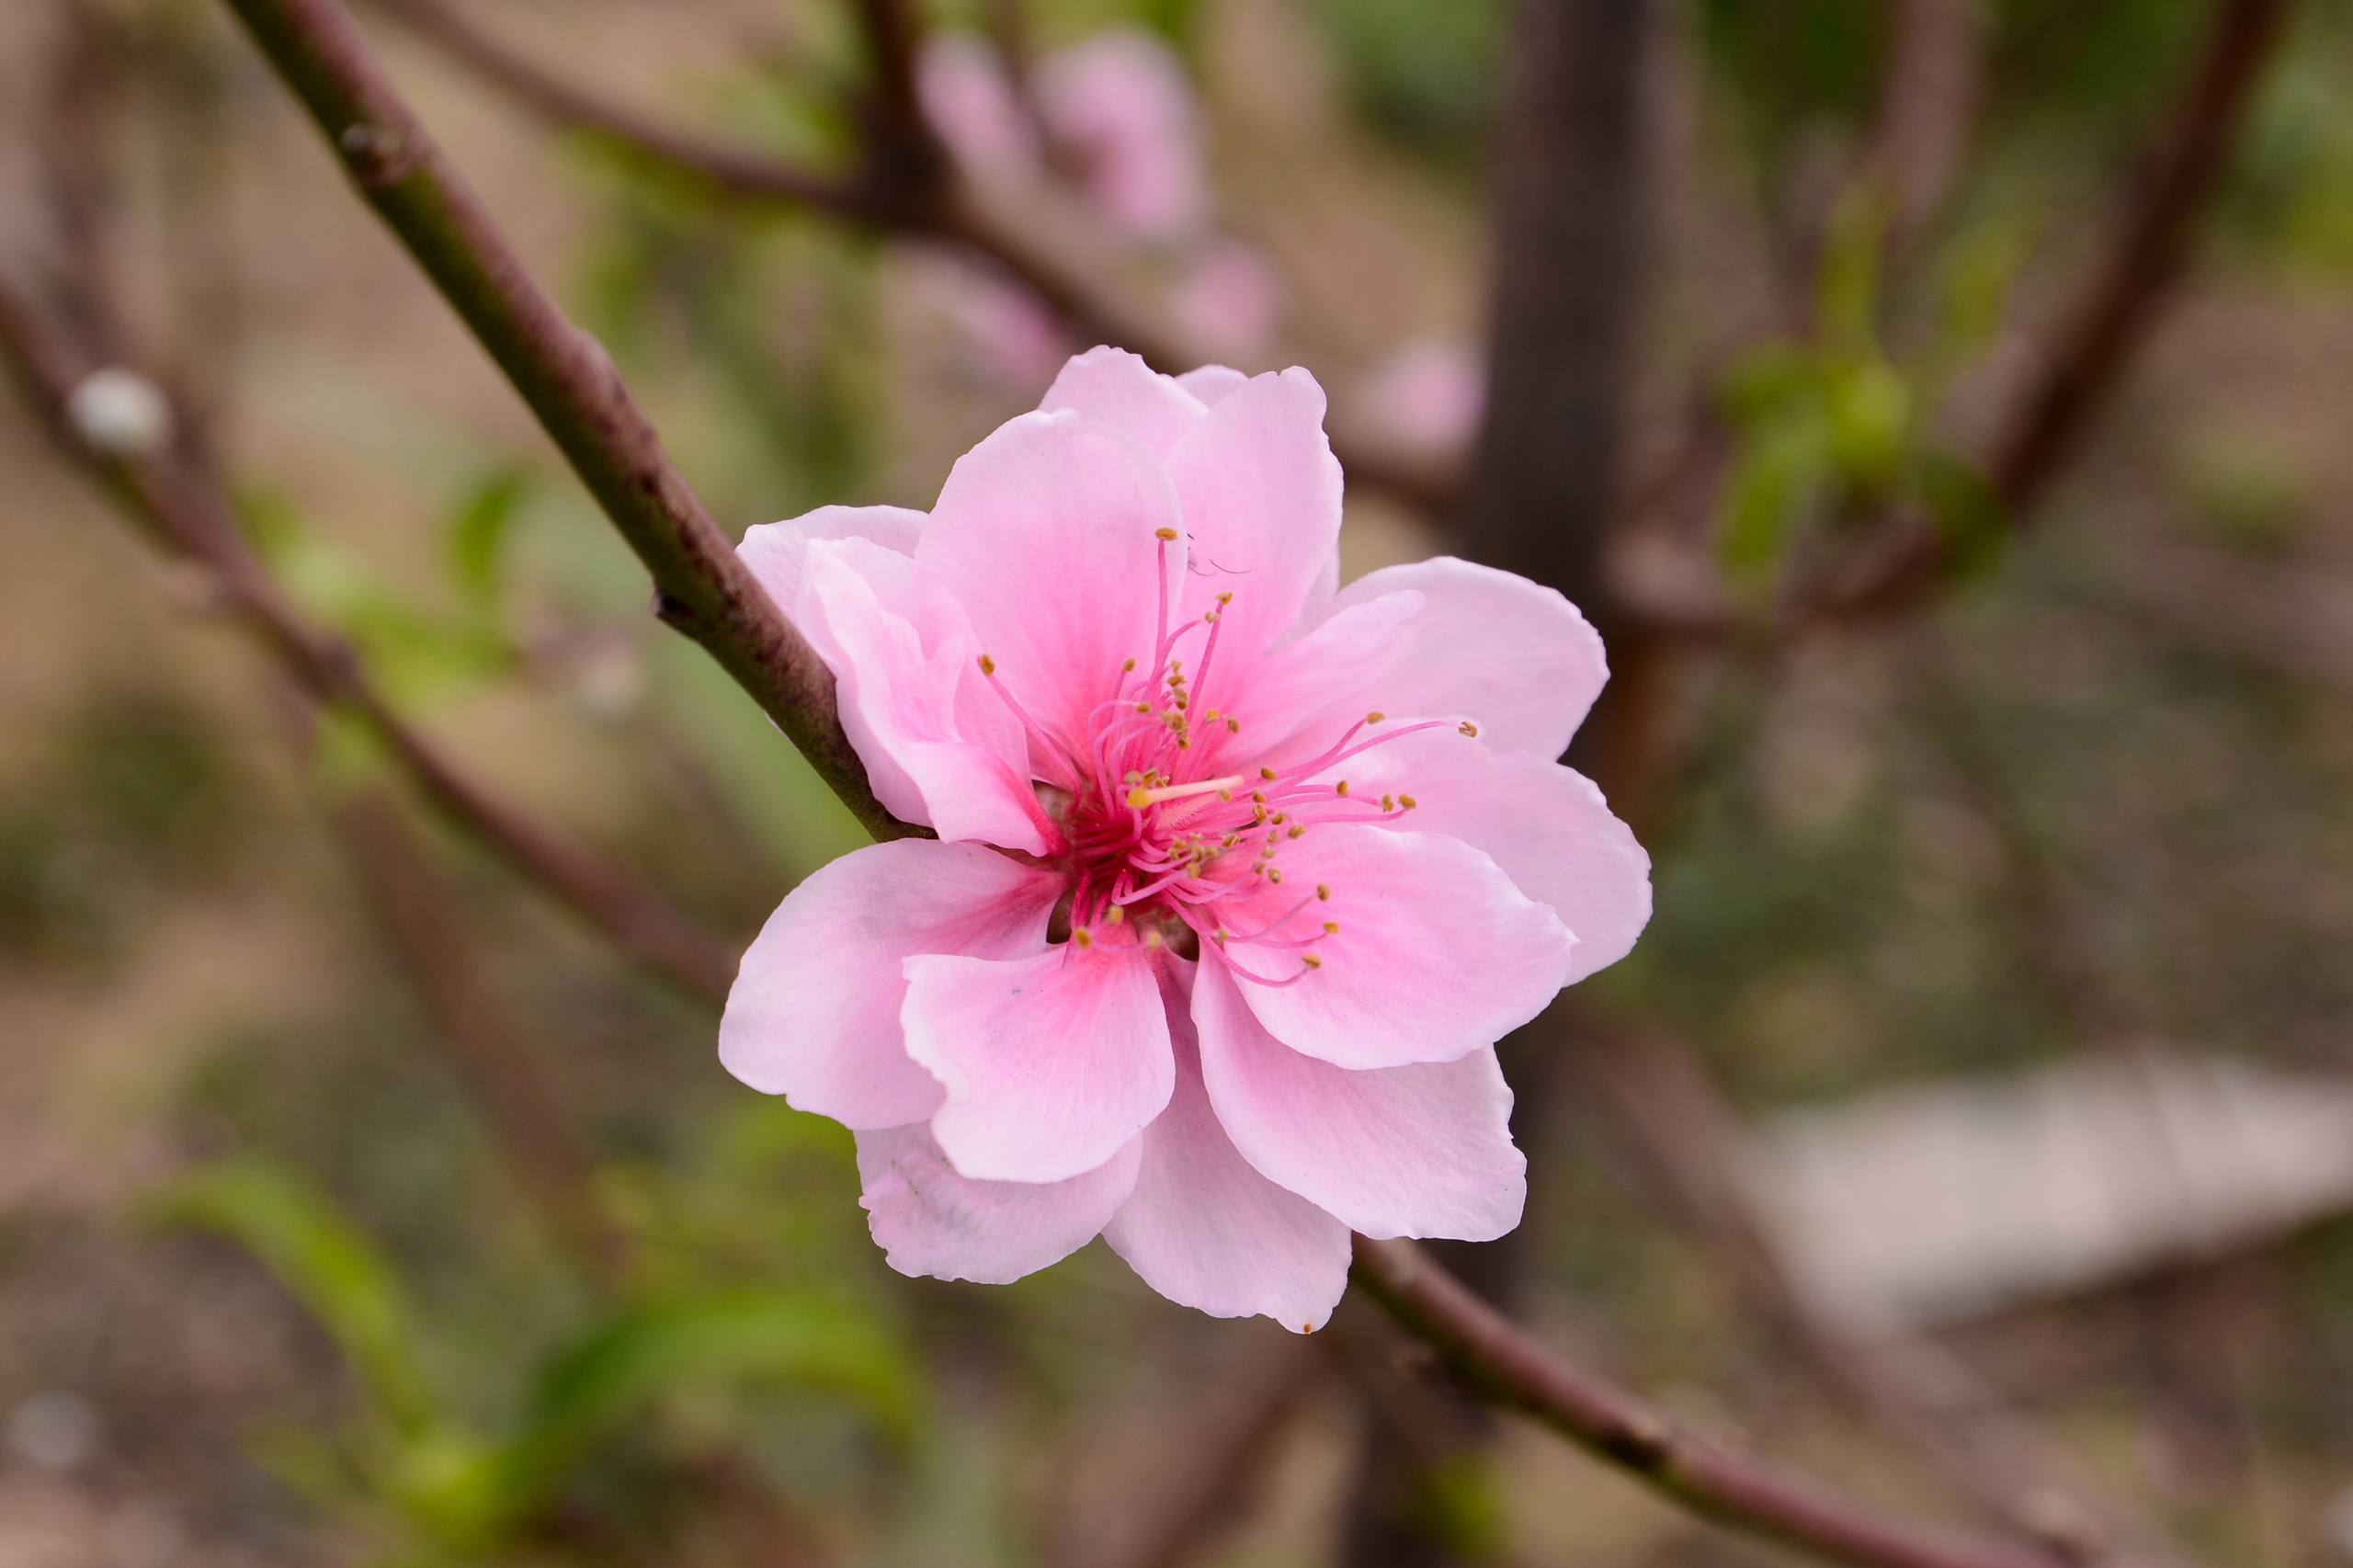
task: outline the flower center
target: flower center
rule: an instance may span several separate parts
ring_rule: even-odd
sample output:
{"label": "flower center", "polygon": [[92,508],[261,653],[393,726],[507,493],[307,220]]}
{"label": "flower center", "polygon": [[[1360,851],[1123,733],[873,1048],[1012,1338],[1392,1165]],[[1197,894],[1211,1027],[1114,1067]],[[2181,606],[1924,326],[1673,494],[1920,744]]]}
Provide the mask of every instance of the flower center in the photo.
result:
{"label": "flower center", "polygon": [[[1249,700],[1217,665],[1218,642],[1232,592],[1217,595],[1216,608],[1172,631],[1167,548],[1176,530],[1159,534],[1160,608],[1154,657],[1125,659],[1077,735],[1040,726],[996,681],[995,688],[1027,728],[1063,842],[1057,858],[1067,877],[1070,941],[1082,948],[1112,941],[1155,948],[1196,937],[1241,978],[1273,986],[1295,983],[1324,965],[1321,948],[1342,933],[1328,909],[1334,892],[1327,882],[1302,889],[1269,920],[1255,896],[1284,884],[1282,851],[1319,826],[1394,821],[1418,804],[1411,793],[1364,796],[1333,771],[1351,758],[1405,734],[1448,726],[1475,736],[1476,725],[1437,720],[1388,727],[1377,710],[1354,721],[1320,753],[1280,765],[1253,751],[1241,714]],[[1252,916],[1238,927],[1223,918],[1235,901],[1250,905]],[[1190,675],[1179,654],[1199,637],[1199,658]],[[984,653],[979,667],[995,680],[997,664]]]}

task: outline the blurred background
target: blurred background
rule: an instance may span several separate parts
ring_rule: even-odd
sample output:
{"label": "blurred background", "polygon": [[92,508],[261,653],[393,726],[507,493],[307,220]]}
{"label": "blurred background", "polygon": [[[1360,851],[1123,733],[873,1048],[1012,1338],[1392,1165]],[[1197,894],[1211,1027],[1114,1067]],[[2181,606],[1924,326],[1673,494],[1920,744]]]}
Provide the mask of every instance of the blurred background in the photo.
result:
{"label": "blurred background", "polygon": [[[711,510],[731,531],[837,500],[926,505],[950,462],[1110,325],[1147,323],[1158,355],[1315,371],[1350,473],[1347,569],[1460,551],[1558,582],[1609,631],[1619,682],[1576,752],[1656,858],[1657,916],[1636,953],[1513,1045],[1532,1204],[1516,1238],[1453,1259],[1551,1343],[1651,1392],[1681,1419],[1896,1509],[2016,1533],[2063,1561],[2285,1564],[2353,1561],[2353,8],[2339,0],[1018,0],[915,6],[912,123],[847,0],[404,0],[358,8],[389,68],[563,305],[608,346]],[[16,0],[0,9],[0,270],[60,372],[0,412],[0,1568],[347,1563],[1734,1564],[1766,1560],[1538,1433],[1477,1419],[1365,1301],[1312,1341],[1173,1308],[1099,1248],[1005,1290],[900,1279],[865,1237],[847,1134],[742,1089],[717,1066],[712,987],[792,881],[863,837],[741,691],[647,614],[644,578],[483,355],[366,211],[222,6],[194,0]],[[358,704],[319,701],[236,627],[255,579],[363,663],[384,706],[560,859],[588,920],[462,829]],[[886,188],[935,156],[1001,213],[982,234],[778,198],[627,138],[642,129]],[[178,454],[182,527],[96,484],[74,447]]]}

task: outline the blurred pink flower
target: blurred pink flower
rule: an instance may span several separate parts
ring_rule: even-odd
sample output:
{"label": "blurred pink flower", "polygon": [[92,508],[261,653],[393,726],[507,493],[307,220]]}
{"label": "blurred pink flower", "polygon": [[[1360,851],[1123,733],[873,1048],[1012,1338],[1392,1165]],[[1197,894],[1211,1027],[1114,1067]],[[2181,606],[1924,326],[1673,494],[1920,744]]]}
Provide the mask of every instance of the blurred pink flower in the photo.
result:
{"label": "blurred pink flower", "polygon": [[1461,452],[1473,438],[1484,413],[1485,391],[1483,368],[1469,347],[1452,341],[1428,340],[1404,347],[1375,369],[1359,389],[1359,401],[1369,426],[1380,436],[1421,456],[1449,456]]}
{"label": "blurred pink flower", "polygon": [[721,1028],[721,1058],[745,1083],[854,1128],[871,1232],[901,1272],[998,1283],[1051,1265],[1099,1235],[1163,1295],[1217,1315],[1267,1314],[1302,1332],[1324,1323],[1345,1287],[1349,1233],[1489,1239],[1518,1223],[1525,1184],[1494,1044],[1572,982],[1623,956],[1649,916],[1648,858],[1589,782],[1554,761],[1607,677],[1597,635],[1560,595],[1509,574],[1444,558],[1336,585],[1342,478],[1323,431],[1324,395],[1308,373],[1155,375],[1133,356],[1100,347],[1068,363],[1037,412],[1008,421],[956,464],[931,512],[833,506],[748,534],[743,556],[835,672],[842,722],[885,805],[939,835],[863,848],[812,876],[784,902],[746,954]]}
{"label": "blurred pink flower", "polygon": [[1264,354],[1274,339],[1281,304],[1279,279],[1258,250],[1237,240],[1214,243],[1199,259],[1176,291],[1171,306],[1188,340],[1221,357],[1247,360]]}
{"label": "blurred pink flower", "polygon": [[[1113,28],[1037,60],[1031,74],[1032,103],[1043,131],[1073,163],[1075,180],[1091,205],[1120,231],[1137,238],[1163,241],[1185,237],[1205,222],[1208,201],[1194,93],[1179,60],[1160,39],[1136,28]],[[998,177],[1036,178],[1044,171],[1043,151],[993,47],[970,33],[941,33],[927,43],[918,67],[918,89],[927,116],[960,161],[972,172]]]}

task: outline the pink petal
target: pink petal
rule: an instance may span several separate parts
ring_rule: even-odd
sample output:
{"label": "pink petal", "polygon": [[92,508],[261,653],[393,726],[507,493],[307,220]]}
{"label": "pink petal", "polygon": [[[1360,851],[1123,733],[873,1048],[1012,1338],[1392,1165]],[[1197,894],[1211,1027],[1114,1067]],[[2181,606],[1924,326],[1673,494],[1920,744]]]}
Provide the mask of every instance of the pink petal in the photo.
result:
{"label": "pink petal", "polygon": [[1095,1239],[1134,1187],[1141,1153],[1141,1142],[1132,1140],[1102,1166],[1066,1180],[1050,1183],[978,1182],[963,1177],[949,1164],[926,1128],[920,1125],[858,1133],[858,1161],[870,1232],[892,1267],[904,1275],[1006,1284],[1060,1261]]}
{"label": "pink petal", "polygon": [[1308,937],[1329,920],[1341,929],[1306,949],[1241,939],[1204,949],[1204,960],[1222,960],[1270,980],[1288,980],[1301,970],[1301,953],[1312,952],[1322,964],[1291,984],[1241,983],[1246,1003],[1273,1036],[1293,1049],[1347,1069],[1380,1068],[1457,1059],[1491,1044],[1536,1016],[1563,984],[1572,962],[1573,938],[1551,910],[1525,897],[1488,857],[1455,839],[1377,826],[1326,824],[1282,846],[1278,862],[1285,881],[1211,906],[1237,937]]}
{"label": "pink petal", "polygon": [[933,826],[945,840],[978,839],[1032,854],[1048,851],[1047,826],[1030,785],[1027,740],[1017,720],[980,671],[971,632],[954,601],[911,560],[858,539],[807,544],[803,594],[795,616],[836,678],[840,719],[881,803],[903,820]]}
{"label": "pink petal", "polygon": [[1245,720],[1244,738],[1253,756],[1277,757],[1285,752],[1303,759],[1326,750],[1334,735],[1362,713],[1355,705],[1369,691],[1380,689],[1380,676],[1390,668],[1425,604],[1420,593],[1404,591],[1370,597],[1338,609],[1296,641],[1267,656],[1233,699],[1233,711]]}
{"label": "pink petal", "polygon": [[1205,405],[1213,405],[1247,382],[1249,378],[1242,372],[1221,364],[1211,364],[1180,374],[1175,378],[1177,383]]}
{"label": "pink petal", "polygon": [[1182,604],[1193,618],[1216,608],[1216,595],[1231,591],[1233,599],[1223,608],[1220,655],[1252,663],[1293,631],[1316,585],[1336,561],[1343,477],[1322,426],[1326,400],[1310,373],[1294,369],[1256,377],[1220,400],[1170,453],[1167,465],[1183,509],[1192,570]]}
{"label": "pink petal", "polygon": [[995,49],[972,34],[940,31],[926,40],[917,62],[916,89],[925,116],[966,170],[1002,176],[1034,176],[1040,162],[1034,131],[1014,96]]}
{"label": "pink petal", "polygon": [[720,1027],[720,1056],[727,1070],[750,1086],[857,1129],[888,1128],[929,1117],[942,1098],[938,1082],[908,1057],[898,1018],[905,989],[902,964],[909,955],[947,950],[1000,959],[1040,949],[1061,882],[1049,873],[983,846],[905,839],[862,848],[814,872],[784,900],[744,957]]}
{"label": "pink petal", "polygon": [[1572,983],[1617,961],[1630,952],[1653,912],[1649,858],[1630,829],[1611,813],[1598,789],[1582,775],[1528,751],[1497,755],[1449,729],[1404,736],[1349,761],[1352,787],[1369,793],[1412,793],[1417,807],[1400,825],[1460,839],[1489,856],[1527,896],[1552,908],[1577,938],[1568,979]]}
{"label": "pink petal", "polygon": [[1222,965],[1201,965],[1192,1003],[1208,1095],[1228,1136],[1260,1174],[1369,1235],[1492,1240],[1518,1225],[1525,1200],[1525,1158],[1512,1142],[1508,1122],[1513,1098],[1492,1049],[1478,1050],[1454,1062],[1363,1071],[1342,1069],[1292,1051],[1267,1034]]}
{"label": "pink petal", "polygon": [[832,506],[822,507],[789,521],[754,526],[747,529],[737,550],[740,557],[788,617],[795,615],[801,601],[807,548],[813,541],[852,539],[866,540],[895,553],[911,556],[927,517],[921,512],[892,506]]}
{"label": "pink petal", "polygon": [[[917,561],[956,588],[983,653],[993,658],[1006,687],[1036,722],[1056,732],[1066,748],[1075,747],[1095,708],[1111,696],[1124,661],[1133,657],[1150,668],[1161,604],[1161,551],[1172,589],[1185,579],[1186,554],[1176,495],[1150,450],[1115,429],[1059,413],[1022,415],[999,428],[956,463],[916,551]],[[1156,535],[1176,528],[1179,537],[1165,543]]]}
{"label": "pink petal", "polygon": [[1104,1230],[1105,1239],[1150,1287],[1173,1301],[1221,1317],[1265,1315],[1297,1332],[1309,1333],[1326,1323],[1345,1289],[1350,1252],[1347,1228],[1342,1221],[1263,1176],[1245,1160],[1222,1128],[1203,1086],[1188,1018],[1172,1014],[1182,1060],[1168,1108],[1146,1130],[1133,1192]]}
{"label": "pink petal", "polygon": [[1206,415],[1203,403],[1174,380],[1152,370],[1142,358],[1123,349],[1100,346],[1068,360],[1038,406],[1043,411],[1067,410],[1088,421],[1109,426],[1131,436],[1162,458]]}
{"label": "pink petal", "polygon": [[1449,557],[1373,572],[1343,589],[1335,604],[1339,610],[1405,588],[1424,594],[1425,610],[1402,641],[1397,660],[1362,697],[1367,704],[1392,714],[1464,714],[1475,720],[1491,748],[1558,758],[1606,682],[1608,670],[1600,640],[1580,613],[1561,594],[1516,575]]}
{"label": "pink petal", "polygon": [[902,1014],[909,1053],[946,1086],[945,1102],[932,1119],[932,1131],[960,1173],[975,1180],[1045,1183],[1078,1176],[1106,1163],[1166,1105],[1173,1074],[1166,1014],[1151,967],[1135,949],[1082,950],[1064,945],[1031,957],[1001,960],[957,956],[915,957],[904,961],[908,988]]}

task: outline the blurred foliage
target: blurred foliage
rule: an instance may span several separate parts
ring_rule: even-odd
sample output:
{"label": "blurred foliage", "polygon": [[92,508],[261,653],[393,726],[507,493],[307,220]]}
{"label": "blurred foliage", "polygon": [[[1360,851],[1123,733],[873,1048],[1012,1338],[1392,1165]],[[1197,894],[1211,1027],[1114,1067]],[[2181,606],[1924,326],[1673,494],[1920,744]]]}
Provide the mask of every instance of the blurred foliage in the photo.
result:
{"label": "blurred foliage", "polygon": [[1508,6],[1501,0],[1460,0],[1439,7],[1407,0],[1314,0],[1315,12],[1330,42],[1351,99],[1369,125],[1399,143],[1452,165],[1466,165],[1482,152],[1493,114]]}
{"label": "blurred foliage", "polygon": [[770,1389],[839,1402],[860,1414],[879,1436],[904,1445],[919,1431],[925,1395],[911,1350],[870,1308],[820,1287],[742,1286],[646,1295],[604,1310],[541,1362],[522,1369],[519,1415],[500,1432],[477,1430],[429,1388],[416,1354],[424,1336],[393,1265],[330,1200],[286,1167],[250,1159],[192,1174],[156,1198],[153,1211],[164,1223],[211,1233],[249,1251],[326,1332],[358,1373],[358,1417],[329,1443],[282,1431],[268,1448],[278,1471],[325,1502],[392,1531],[397,1562],[494,1561],[542,1526],[581,1471],[660,1412],[703,1393],[739,1394]]}
{"label": "blurred foliage", "polygon": [[0,783],[0,956],[98,963],[116,952],[125,924],[139,907],[187,874],[214,867],[232,847],[244,812],[244,779],[222,738],[198,709],[177,695],[143,681],[106,686],[90,694],[52,745],[30,750],[30,767]]}

